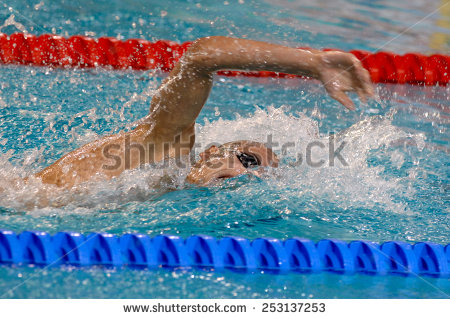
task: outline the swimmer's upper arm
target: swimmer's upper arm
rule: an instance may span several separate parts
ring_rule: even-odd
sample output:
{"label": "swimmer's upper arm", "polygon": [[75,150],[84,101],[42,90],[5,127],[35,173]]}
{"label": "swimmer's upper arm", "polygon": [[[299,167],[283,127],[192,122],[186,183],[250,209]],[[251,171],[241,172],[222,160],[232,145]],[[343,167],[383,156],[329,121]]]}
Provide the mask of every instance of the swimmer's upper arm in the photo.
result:
{"label": "swimmer's upper arm", "polygon": [[152,133],[159,139],[170,141],[177,135],[190,130],[193,126],[197,117],[208,98],[212,85],[212,72],[202,67],[198,60],[192,57],[198,49],[197,43],[194,43],[191,48],[183,57],[180,62],[176,65],[167,78],[161,85],[152,99],[148,120],[151,124],[152,128]]}

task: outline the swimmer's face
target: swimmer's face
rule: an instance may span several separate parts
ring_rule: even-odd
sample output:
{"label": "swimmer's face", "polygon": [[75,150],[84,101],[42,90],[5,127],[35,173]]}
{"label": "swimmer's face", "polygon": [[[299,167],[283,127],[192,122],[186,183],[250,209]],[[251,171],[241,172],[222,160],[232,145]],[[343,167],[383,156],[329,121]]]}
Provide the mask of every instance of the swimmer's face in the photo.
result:
{"label": "swimmer's face", "polygon": [[194,164],[187,178],[188,182],[195,184],[205,185],[215,180],[230,178],[243,174],[250,173],[258,176],[262,172],[261,167],[278,167],[278,159],[271,149],[266,147],[262,143],[247,141],[237,141],[228,143],[218,146],[212,146],[200,154],[200,160]]}

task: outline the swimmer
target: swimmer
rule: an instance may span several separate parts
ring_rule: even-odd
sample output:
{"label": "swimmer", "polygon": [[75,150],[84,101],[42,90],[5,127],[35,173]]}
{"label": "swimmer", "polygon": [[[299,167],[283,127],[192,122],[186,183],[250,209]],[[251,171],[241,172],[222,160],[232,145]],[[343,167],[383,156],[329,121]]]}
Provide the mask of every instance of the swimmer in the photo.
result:
{"label": "swimmer", "polygon": [[[53,164],[34,175],[45,184],[51,184],[66,189],[95,178],[110,179],[120,175],[124,170],[137,168],[142,165],[156,163],[168,158],[179,158],[189,155],[195,140],[195,121],[208,97],[213,84],[213,75],[220,70],[243,70],[280,72],[311,77],[321,81],[329,95],[350,110],[354,110],[354,106],[346,92],[355,91],[362,102],[373,95],[373,89],[368,72],[363,67],[359,60],[351,54],[337,51],[301,50],[263,42],[218,36],[197,39],[190,47],[158,89],[152,99],[149,114],[141,120],[138,126],[131,131],[105,137],[87,144],[65,155]],[[257,174],[253,167],[277,167],[278,159],[274,152],[262,143],[243,140],[228,143],[218,146],[212,146],[200,154],[200,158],[193,166],[187,177],[189,183],[205,185],[214,180],[234,177],[249,172]]]}

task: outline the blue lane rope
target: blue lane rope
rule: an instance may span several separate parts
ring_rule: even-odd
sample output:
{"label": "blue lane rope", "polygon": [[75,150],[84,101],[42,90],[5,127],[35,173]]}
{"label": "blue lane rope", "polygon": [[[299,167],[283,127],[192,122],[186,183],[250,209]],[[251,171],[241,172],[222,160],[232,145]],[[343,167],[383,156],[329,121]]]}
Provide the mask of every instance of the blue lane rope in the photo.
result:
{"label": "blue lane rope", "polygon": [[227,268],[242,272],[252,272],[261,271],[274,273],[327,271],[346,274],[359,273],[382,275],[391,274],[407,275],[412,274],[439,277],[449,277],[450,261],[450,243],[446,246],[428,242],[419,242],[412,245],[404,242],[390,241],[382,244],[366,241],[353,241],[349,243],[340,240],[324,239],[316,243],[308,239],[294,238],[283,241],[277,239],[259,238],[252,241],[237,237],[226,237],[219,239],[203,235],[195,235],[185,239],[176,236],[160,235],[152,238],[146,235],[136,234],[127,234],[120,236],[102,233],[92,233],[86,236],[73,232],[60,232],[52,236],[45,232],[37,231],[24,231],[18,235],[9,230],[0,230],[0,265],[22,265],[31,264],[39,266],[55,266],[66,265],[82,267],[92,266],[146,268],[166,267],[175,268],[200,268],[212,270]]}

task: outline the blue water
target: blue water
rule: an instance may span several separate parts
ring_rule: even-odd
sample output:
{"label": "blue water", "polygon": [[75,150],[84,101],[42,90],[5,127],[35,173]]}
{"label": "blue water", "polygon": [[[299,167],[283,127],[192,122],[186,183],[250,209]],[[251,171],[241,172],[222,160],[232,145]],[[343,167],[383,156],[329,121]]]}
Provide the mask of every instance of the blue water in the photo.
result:
{"label": "blue water", "polygon": [[[166,74],[156,72],[85,70],[68,70],[1,65],[0,80],[0,186],[5,189],[0,195],[0,228],[20,231],[34,229],[53,233],[64,231],[124,233],[137,232],[153,235],[165,233],[187,236],[200,233],[219,237],[228,236],[290,238],[296,236],[312,239],[335,238],[346,240],[363,239],[381,242],[390,240],[449,242],[449,159],[448,155],[449,87],[424,87],[400,85],[377,85],[378,99],[349,112],[328,97],[317,82],[305,80],[228,78],[217,78],[211,95],[197,122],[197,142],[203,146],[245,138],[265,142],[270,134],[280,145],[275,150],[282,158],[282,166],[261,180],[244,176],[205,188],[193,187],[183,182],[188,170],[169,167],[163,172],[146,169],[128,172],[113,181],[88,184],[73,192],[58,192],[50,207],[38,207],[41,189],[38,184],[24,185],[19,180],[50,164],[64,154],[101,136],[129,129],[133,122],[147,114],[152,94]],[[0,22],[9,20],[0,31],[8,33],[24,30],[36,34],[53,32],[63,35],[119,36],[123,38],[168,39],[182,42],[213,34],[245,37],[297,46],[329,47],[374,50],[385,45],[382,50],[448,53],[448,42],[438,40],[450,33],[442,25],[439,11],[393,41],[388,42],[401,31],[439,7],[440,3],[395,5],[382,1],[336,1],[331,4],[280,2],[274,4],[246,1],[212,4],[200,1],[169,1],[162,4],[149,1],[119,2],[63,2],[57,3],[14,1],[0,11]],[[403,277],[342,276],[333,274],[245,275],[230,272],[103,270],[16,268],[0,268],[0,296],[19,298],[173,297],[308,298],[390,298],[395,297],[428,298],[448,297],[450,286],[446,279]],[[312,141],[327,142],[329,133],[342,131],[337,140],[346,143],[342,153],[348,165],[313,167],[293,164],[299,153],[305,156],[305,146]],[[281,144],[296,143],[282,155]],[[327,155],[319,151],[314,154],[319,159]]]}

